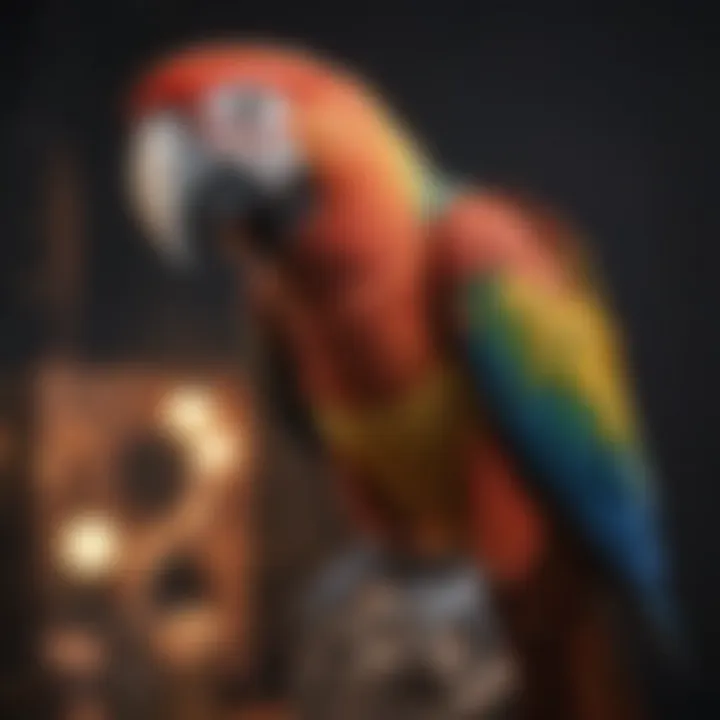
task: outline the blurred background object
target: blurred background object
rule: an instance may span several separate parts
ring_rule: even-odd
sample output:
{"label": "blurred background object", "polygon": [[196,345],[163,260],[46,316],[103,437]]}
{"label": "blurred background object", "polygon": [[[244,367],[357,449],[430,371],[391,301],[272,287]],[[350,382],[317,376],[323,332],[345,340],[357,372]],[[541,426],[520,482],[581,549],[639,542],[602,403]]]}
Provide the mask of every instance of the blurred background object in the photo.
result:
{"label": "blurred background object", "polygon": [[30,374],[26,369],[12,372],[6,371],[0,378],[0,433],[2,448],[0,457],[0,577],[4,590],[0,595],[0,708],[11,717],[22,717],[22,712],[31,717],[41,717],[48,698],[35,670],[35,634],[39,597],[34,584],[34,572],[31,509],[32,495],[30,468],[33,450],[32,442],[33,408]]}
{"label": "blurred background object", "polygon": [[[69,364],[44,368],[39,381],[37,485],[35,489],[40,581],[44,606],[41,641],[45,647],[46,666],[52,676],[71,681],[63,683],[68,707],[85,702],[88,688],[106,699],[112,717],[119,713],[110,696],[100,692],[110,681],[119,656],[129,644],[133,649],[132,665],[163,673],[164,696],[192,686],[202,696],[206,715],[218,714],[212,705],[217,679],[247,674],[254,586],[251,482],[256,442],[254,420],[240,381],[230,377],[180,374],[144,367],[101,368]],[[137,702],[130,717],[158,717],[151,694],[160,688],[145,687],[146,699]]]}
{"label": "blurred background object", "polygon": [[430,562],[386,555],[361,546],[338,559],[311,585],[302,616],[296,682],[298,715],[303,720],[329,720],[342,717],[351,720],[504,720],[517,717],[518,669],[504,637],[485,584],[471,563],[455,558],[441,558]]}

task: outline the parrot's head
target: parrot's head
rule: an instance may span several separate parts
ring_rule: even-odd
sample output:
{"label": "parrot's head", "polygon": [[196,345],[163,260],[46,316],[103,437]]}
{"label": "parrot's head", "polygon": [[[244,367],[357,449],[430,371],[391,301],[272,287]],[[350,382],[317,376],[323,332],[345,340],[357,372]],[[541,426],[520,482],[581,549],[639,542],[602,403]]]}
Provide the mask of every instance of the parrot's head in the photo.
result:
{"label": "parrot's head", "polygon": [[384,252],[388,257],[416,239],[422,213],[425,162],[412,141],[372,92],[344,70],[300,51],[262,44],[194,47],[159,63],[140,79],[131,92],[129,178],[134,210],[155,245],[171,260],[192,268],[225,249],[229,238],[240,237],[255,255],[274,260],[299,252],[342,243],[347,252]]}

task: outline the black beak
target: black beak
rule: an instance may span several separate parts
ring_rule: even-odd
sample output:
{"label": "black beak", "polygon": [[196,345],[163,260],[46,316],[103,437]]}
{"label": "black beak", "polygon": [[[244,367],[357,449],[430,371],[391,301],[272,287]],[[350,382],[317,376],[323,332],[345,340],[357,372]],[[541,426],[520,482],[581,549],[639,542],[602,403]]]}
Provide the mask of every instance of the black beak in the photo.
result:
{"label": "black beak", "polygon": [[298,224],[311,205],[313,193],[312,184],[306,174],[299,174],[278,188],[266,188],[243,168],[235,164],[226,163],[213,166],[189,189],[186,206],[188,214],[186,224],[191,236],[190,241],[195,256],[201,265],[212,266],[222,260],[214,240],[220,227],[242,226],[251,251],[265,258],[274,258],[281,255],[296,235]]}
{"label": "black beak", "polygon": [[311,184],[304,176],[271,192],[262,186],[243,168],[228,164],[213,166],[187,190],[184,221],[185,242],[188,252],[191,285],[196,287],[199,300],[212,308],[214,324],[228,329],[229,337],[238,329],[238,315],[247,291],[243,270],[219,240],[230,243],[235,240],[231,229],[236,228],[242,230],[242,242],[250,246],[243,248],[266,261],[275,261],[281,258],[296,236],[298,222],[308,209],[313,195]]}

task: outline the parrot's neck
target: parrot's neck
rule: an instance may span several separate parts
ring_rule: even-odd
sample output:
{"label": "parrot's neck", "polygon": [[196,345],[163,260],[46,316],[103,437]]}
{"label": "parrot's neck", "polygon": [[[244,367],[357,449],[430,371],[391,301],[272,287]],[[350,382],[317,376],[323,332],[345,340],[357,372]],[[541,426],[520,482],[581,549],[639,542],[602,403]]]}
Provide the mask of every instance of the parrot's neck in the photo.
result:
{"label": "parrot's neck", "polygon": [[421,195],[421,211],[424,222],[431,222],[442,215],[462,190],[462,183],[450,176],[436,169],[426,169],[423,173]]}

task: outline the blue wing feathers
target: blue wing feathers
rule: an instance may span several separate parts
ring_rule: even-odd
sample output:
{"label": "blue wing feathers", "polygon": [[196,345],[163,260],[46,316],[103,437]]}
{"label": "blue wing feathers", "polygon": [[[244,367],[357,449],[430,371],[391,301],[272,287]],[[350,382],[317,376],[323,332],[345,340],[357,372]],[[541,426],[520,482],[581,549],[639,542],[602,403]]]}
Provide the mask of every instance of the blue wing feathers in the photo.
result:
{"label": "blue wing feathers", "polygon": [[543,494],[551,498],[605,564],[618,575],[657,622],[670,622],[664,558],[656,506],[645,477],[648,471],[640,448],[633,445],[611,442],[599,434],[591,406],[558,384],[539,382],[527,374],[522,331],[499,303],[490,283],[480,283],[472,289],[469,326],[465,334],[465,351],[470,373],[483,402],[488,406],[513,452],[520,454],[522,466],[530,471]]}

